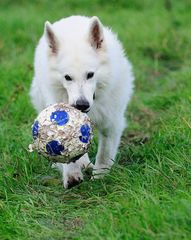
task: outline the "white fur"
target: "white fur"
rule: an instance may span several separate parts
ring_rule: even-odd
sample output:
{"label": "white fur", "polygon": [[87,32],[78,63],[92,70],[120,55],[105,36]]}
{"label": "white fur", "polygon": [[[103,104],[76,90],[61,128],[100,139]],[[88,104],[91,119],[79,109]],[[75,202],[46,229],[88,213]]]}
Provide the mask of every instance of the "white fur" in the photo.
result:
{"label": "white fur", "polygon": [[[96,174],[108,172],[113,163],[116,155],[122,132],[126,124],[124,113],[133,91],[133,77],[131,65],[125,56],[123,48],[116,35],[109,29],[103,26],[97,17],[90,18],[79,16],[74,16],[62,19],[52,24],[46,22],[44,33],[36,49],[35,58],[35,72],[30,93],[32,101],[38,112],[50,104],[57,102],[65,102],[71,104],[75,104],[80,97],[85,97],[90,104],[90,110],[88,114],[92,120],[96,123],[99,135],[99,144],[94,169],[95,177],[100,176]],[[72,174],[82,179],[81,169],[77,163],[70,164],[73,168],[64,166],[62,171],[63,175],[64,186],[68,188],[68,176]],[[97,37],[94,37],[92,28],[96,25],[99,31],[99,40],[102,40],[100,46],[96,49]],[[52,52],[50,47],[51,43],[48,33],[53,34],[56,54]],[[93,78],[87,80],[85,75],[89,72],[95,72]],[[67,74],[72,76],[73,81],[66,81],[64,77]],[[93,95],[95,91],[95,100],[93,100]],[[87,163],[87,157],[84,161]]]}
{"label": "white fur", "polygon": [[84,156],[79,159],[79,160],[74,163],[72,162],[68,164],[56,163],[55,162],[52,166],[52,168],[56,168],[57,170],[61,172],[63,179],[63,183],[65,188],[69,188],[68,187],[72,181],[79,182],[84,179],[83,178],[82,169],[89,168],[93,168],[93,164],[91,163],[90,162],[87,154],[84,155]]}

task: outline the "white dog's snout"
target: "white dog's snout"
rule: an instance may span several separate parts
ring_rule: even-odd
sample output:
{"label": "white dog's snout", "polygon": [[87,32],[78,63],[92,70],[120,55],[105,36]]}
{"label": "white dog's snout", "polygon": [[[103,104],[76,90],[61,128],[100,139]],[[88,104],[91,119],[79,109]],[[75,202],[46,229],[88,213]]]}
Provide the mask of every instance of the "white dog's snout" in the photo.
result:
{"label": "white dog's snout", "polygon": [[90,104],[88,100],[84,98],[79,98],[76,102],[74,106],[74,107],[83,112],[88,112],[90,108]]}

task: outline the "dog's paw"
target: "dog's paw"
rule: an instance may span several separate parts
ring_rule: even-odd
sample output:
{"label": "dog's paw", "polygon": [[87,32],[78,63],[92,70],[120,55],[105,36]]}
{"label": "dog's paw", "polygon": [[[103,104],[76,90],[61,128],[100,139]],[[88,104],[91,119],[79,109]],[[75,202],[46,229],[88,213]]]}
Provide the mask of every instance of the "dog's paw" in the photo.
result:
{"label": "dog's paw", "polygon": [[96,164],[93,169],[93,174],[91,179],[102,179],[105,175],[109,173],[111,167],[110,165],[102,164]]}
{"label": "dog's paw", "polygon": [[77,164],[72,162],[68,164],[58,163],[54,163],[52,166],[52,168],[56,168],[62,175],[63,183],[65,189],[73,187],[77,185],[83,181],[83,175],[81,171],[81,167]]}
{"label": "dog's paw", "polygon": [[79,184],[83,181],[84,178],[83,175],[82,171],[88,169],[93,168],[93,164],[91,163],[89,159],[88,154],[85,154],[85,155],[75,162],[73,162],[66,164],[60,163],[56,163],[52,164],[52,168],[54,168],[58,170],[62,175],[63,183],[65,189],[70,188]]}
{"label": "dog's paw", "polygon": [[69,189],[79,184],[83,181],[83,174],[80,172],[77,172],[70,174],[66,177],[64,177],[63,184],[64,184],[64,188]]}
{"label": "dog's paw", "polygon": [[81,167],[76,163],[71,162],[71,163],[65,165],[63,170],[63,184],[65,188],[69,188],[73,187],[77,185],[83,181],[83,175],[81,171]]}

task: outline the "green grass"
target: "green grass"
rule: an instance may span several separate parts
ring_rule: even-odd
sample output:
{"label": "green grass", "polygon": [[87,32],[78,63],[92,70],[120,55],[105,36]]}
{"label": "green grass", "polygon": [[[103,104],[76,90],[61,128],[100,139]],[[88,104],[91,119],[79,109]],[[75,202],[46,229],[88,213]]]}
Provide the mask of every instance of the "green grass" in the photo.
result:
{"label": "green grass", "polygon": [[[41,239],[45,240],[72,239],[174,239],[191,239],[191,78],[191,40],[190,1],[150,0],[143,1],[135,0],[106,1],[96,0],[92,1],[84,0],[33,1],[15,0],[2,0],[0,6],[0,110],[0,240],[6,240]],[[28,94],[33,72],[33,57],[36,44],[43,31],[44,22],[48,20],[52,22],[65,16],[74,14],[89,15],[98,15],[104,24],[111,26],[113,30],[117,32],[133,65],[136,78],[135,94],[130,105],[127,115],[129,126],[125,131],[118,154],[116,163],[110,174],[102,180],[92,181],[87,180],[80,185],[68,190],[63,189],[58,173],[50,168],[50,164],[44,159],[27,152],[27,147],[31,140],[31,125],[36,114],[30,102]],[[96,151],[96,140],[91,152],[92,158]]]}

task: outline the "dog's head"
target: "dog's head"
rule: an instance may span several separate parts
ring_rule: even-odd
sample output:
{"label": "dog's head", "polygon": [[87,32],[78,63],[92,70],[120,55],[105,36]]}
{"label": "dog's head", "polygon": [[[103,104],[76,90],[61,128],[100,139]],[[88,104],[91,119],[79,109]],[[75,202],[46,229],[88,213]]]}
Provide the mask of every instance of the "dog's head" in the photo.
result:
{"label": "dog's head", "polygon": [[[105,53],[106,51],[102,24],[97,17],[93,17],[88,20],[88,26],[84,27],[79,24],[77,30],[76,25],[71,24],[64,26],[68,29],[61,29],[56,26],[52,25],[48,22],[45,23],[45,28],[44,33],[48,48],[48,54],[50,70],[50,74],[54,80],[59,82],[61,87],[62,87],[66,90],[68,97],[68,103],[74,106],[78,109],[84,112],[88,112],[91,108],[97,96],[96,89],[97,84],[102,75],[105,58]],[[75,25],[74,29],[71,28]]]}

